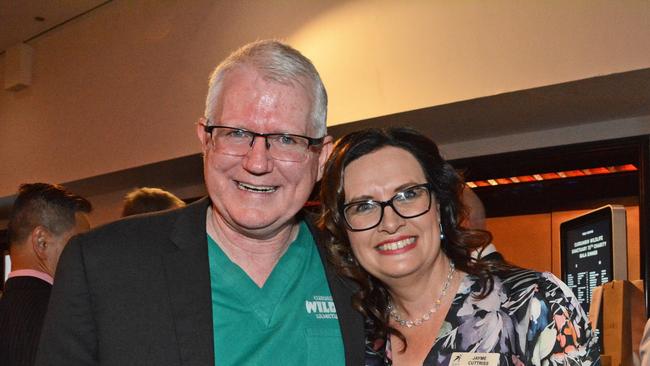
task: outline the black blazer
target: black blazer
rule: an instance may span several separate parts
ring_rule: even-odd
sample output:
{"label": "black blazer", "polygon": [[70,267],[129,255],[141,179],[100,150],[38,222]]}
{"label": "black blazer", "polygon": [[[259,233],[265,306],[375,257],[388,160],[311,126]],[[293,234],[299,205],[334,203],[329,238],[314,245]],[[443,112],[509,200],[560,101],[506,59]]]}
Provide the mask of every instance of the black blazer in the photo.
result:
{"label": "black blazer", "polygon": [[[214,365],[211,297],[205,221],[209,199],[205,198],[182,209],[124,219],[73,238],[62,253],[39,348],[36,365],[114,365],[199,366]],[[364,347],[363,318],[349,306],[353,287],[337,275],[324,260],[329,286],[336,305],[343,338],[347,365],[362,365]],[[319,244],[319,251],[324,259],[324,247]]]}
{"label": "black blazer", "polygon": [[36,356],[36,352],[52,286],[47,282],[35,277],[25,276],[9,278],[5,284],[5,291],[0,297],[0,366],[32,366]]}

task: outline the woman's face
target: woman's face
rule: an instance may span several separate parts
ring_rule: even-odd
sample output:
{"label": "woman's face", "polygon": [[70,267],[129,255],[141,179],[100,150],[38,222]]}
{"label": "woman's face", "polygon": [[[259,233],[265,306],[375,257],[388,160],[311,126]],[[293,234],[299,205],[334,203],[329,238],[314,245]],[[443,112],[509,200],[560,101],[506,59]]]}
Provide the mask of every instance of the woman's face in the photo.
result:
{"label": "woman's face", "polygon": [[[388,284],[393,279],[430,274],[440,252],[439,206],[435,198],[431,196],[431,209],[423,215],[408,219],[402,218],[389,206],[385,206],[382,220],[376,227],[362,231],[347,231],[354,255],[362,266],[372,275]],[[407,195],[399,195],[399,200],[414,196],[408,188],[427,182],[421,166],[412,154],[403,149],[389,146],[363,156],[349,164],[344,171],[345,203],[367,200],[388,201],[402,191]],[[356,211],[363,213],[367,207],[361,207]]]}

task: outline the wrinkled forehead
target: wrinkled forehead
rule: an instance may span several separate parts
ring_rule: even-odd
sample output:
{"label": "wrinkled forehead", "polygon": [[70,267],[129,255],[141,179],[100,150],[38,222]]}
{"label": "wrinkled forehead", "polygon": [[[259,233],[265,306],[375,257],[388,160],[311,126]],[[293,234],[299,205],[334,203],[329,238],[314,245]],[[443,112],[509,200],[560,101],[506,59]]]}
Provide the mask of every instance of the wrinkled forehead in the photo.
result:
{"label": "wrinkled forehead", "polygon": [[255,117],[263,119],[267,117],[278,119],[284,118],[287,123],[292,123],[302,131],[310,132],[312,128],[311,117],[314,106],[314,99],[306,85],[307,81],[294,80],[286,78],[278,78],[264,74],[258,70],[250,67],[239,67],[229,71],[223,78],[213,114],[210,119],[220,120],[225,114],[230,115]]}
{"label": "wrinkled forehead", "polygon": [[266,70],[247,64],[241,64],[224,71],[220,84],[221,95],[228,86],[237,85],[254,85],[265,84],[268,86],[281,86],[285,88],[295,90],[295,92],[302,94],[312,105],[315,101],[313,94],[313,81],[305,75],[288,75],[270,70]]}

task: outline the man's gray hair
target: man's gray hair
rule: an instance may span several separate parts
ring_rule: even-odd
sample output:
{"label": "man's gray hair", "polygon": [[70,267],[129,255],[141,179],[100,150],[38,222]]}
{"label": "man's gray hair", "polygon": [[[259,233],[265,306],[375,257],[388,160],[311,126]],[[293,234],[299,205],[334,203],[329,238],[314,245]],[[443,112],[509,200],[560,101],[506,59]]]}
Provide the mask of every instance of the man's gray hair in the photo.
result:
{"label": "man's gray hair", "polygon": [[225,76],[232,70],[242,66],[250,66],[259,71],[266,80],[289,85],[299,85],[310,91],[313,104],[310,111],[312,127],[316,136],[311,137],[320,137],[326,135],[327,99],[327,93],[320,77],[312,62],[298,51],[287,45],[275,40],[263,40],[250,43],[237,50],[230,55],[220,64],[216,68],[210,76],[208,93],[206,101],[205,118],[213,116]]}

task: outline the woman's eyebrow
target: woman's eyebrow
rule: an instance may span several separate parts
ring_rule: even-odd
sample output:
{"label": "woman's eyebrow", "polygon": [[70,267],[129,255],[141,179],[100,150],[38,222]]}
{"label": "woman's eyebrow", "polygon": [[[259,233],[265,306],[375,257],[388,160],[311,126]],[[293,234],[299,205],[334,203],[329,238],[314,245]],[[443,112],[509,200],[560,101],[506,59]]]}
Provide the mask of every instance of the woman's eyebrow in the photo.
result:
{"label": "woman's eyebrow", "polygon": [[418,185],[423,183],[413,182],[407,182],[395,188],[394,193],[398,193],[408,188]]}
{"label": "woman's eyebrow", "polygon": [[365,201],[371,200],[375,200],[372,196],[368,195],[363,195],[359,196],[356,196],[351,198],[348,203],[352,202]]}
{"label": "woman's eyebrow", "polygon": [[[413,181],[409,181],[398,186],[393,190],[393,194],[396,194],[406,189],[417,185],[422,184],[422,183],[415,182]],[[353,202],[364,201],[373,200],[377,200],[376,198],[371,195],[361,195],[352,197],[348,202],[348,203]]]}

